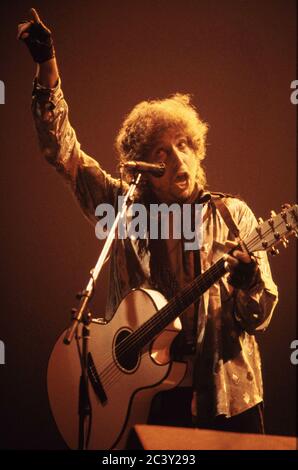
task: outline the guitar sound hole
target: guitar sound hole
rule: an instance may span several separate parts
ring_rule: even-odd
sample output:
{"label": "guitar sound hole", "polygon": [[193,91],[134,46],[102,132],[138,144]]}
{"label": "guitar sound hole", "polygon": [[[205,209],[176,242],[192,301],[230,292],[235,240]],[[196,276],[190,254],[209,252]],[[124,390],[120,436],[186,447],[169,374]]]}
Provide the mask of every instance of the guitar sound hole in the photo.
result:
{"label": "guitar sound hole", "polygon": [[128,330],[123,330],[118,333],[115,342],[115,353],[116,359],[121,368],[127,371],[133,371],[136,367],[139,361],[139,354],[136,352],[128,350],[129,341],[125,341],[125,344],[121,343],[132,333]]}

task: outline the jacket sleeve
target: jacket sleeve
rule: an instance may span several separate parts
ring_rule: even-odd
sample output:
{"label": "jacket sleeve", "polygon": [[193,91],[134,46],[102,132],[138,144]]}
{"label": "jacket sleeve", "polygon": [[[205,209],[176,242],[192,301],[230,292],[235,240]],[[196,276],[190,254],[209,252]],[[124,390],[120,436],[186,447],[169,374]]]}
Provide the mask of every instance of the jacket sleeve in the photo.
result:
{"label": "jacket sleeve", "polygon": [[[257,251],[254,254],[258,267],[253,283],[248,289],[234,289],[235,311],[234,311],[236,319],[247,332],[252,334],[260,330],[265,330],[269,324],[275,307],[278,301],[278,289],[272,278],[271,272],[266,251]],[[238,200],[238,208],[233,215],[234,219],[238,225],[242,240],[251,234],[254,228],[258,225],[255,216],[249,207],[243,202]]]}
{"label": "jacket sleeve", "polygon": [[45,88],[38,84],[35,78],[32,98],[32,112],[38,136],[39,144],[42,154],[49,163],[54,166],[68,184],[88,219],[94,223],[96,222],[95,209],[102,202],[114,204],[115,191],[120,185],[119,180],[113,178],[102,169],[98,162],[86,154],[81,148],[80,144],[77,139],[76,134],[69,121],[68,106],[62,93],[60,78],[56,87],[52,89]]}

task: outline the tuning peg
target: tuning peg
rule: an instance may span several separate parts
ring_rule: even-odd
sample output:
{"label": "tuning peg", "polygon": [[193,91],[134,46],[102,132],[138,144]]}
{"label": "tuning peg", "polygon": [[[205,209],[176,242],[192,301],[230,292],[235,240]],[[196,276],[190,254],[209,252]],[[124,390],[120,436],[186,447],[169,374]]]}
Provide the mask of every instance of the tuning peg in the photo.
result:
{"label": "tuning peg", "polygon": [[282,237],[281,241],[285,249],[286,248],[287,248],[289,244],[289,240],[288,240],[284,237]]}
{"label": "tuning peg", "polygon": [[292,206],[288,203],[284,203],[281,207],[283,208],[281,209],[287,209],[291,207]]}
{"label": "tuning peg", "polygon": [[273,256],[275,256],[279,254],[279,250],[274,247],[272,247],[269,253]]}
{"label": "tuning peg", "polygon": [[258,224],[262,224],[264,221],[262,217],[260,217],[257,219],[258,223]]}
{"label": "tuning peg", "polygon": [[274,229],[274,222],[273,218],[275,217],[276,213],[274,211],[270,211],[270,218],[268,219],[268,223],[271,228]]}

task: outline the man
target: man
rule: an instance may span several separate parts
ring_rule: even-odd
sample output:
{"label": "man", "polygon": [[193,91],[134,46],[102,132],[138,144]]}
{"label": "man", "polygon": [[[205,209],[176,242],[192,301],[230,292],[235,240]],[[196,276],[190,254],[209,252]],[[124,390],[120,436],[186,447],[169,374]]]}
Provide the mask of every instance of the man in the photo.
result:
{"label": "man", "polygon": [[[152,163],[164,162],[167,166],[164,175],[159,178],[148,175],[144,178],[137,197],[148,210],[150,203],[202,204],[203,208],[203,241],[200,249],[186,250],[183,238],[178,240],[172,234],[167,240],[146,238],[146,240],[122,239],[114,241],[111,263],[111,278],[107,316],[111,317],[122,298],[134,287],[147,286],[160,290],[168,299],[192,281],[200,272],[204,272],[222,256],[227,247],[233,249],[227,257],[228,273],[206,291],[203,297],[181,314],[183,330],[173,345],[172,354],[175,359],[187,359],[192,368],[192,373],[180,388],[160,394],[154,402],[149,422],[153,423],[195,426],[243,432],[264,432],[262,412],[263,395],[260,358],[254,332],[267,328],[277,301],[277,289],[272,279],[265,252],[255,253],[253,258],[244,250],[236,249],[239,237],[243,239],[249,235],[256,224],[255,216],[244,202],[234,197],[207,192],[205,174],[201,164],[204,157],[207,127],[191,104],[189,96],[177,94],[164,100],[145,101],[136,106],[125,120],[116,140],[116,146],[121,162],[140,159]],[[32,107],[41,149],[44,156],[68,182],[88,218],[95,222],[95,208],[102,202],[114,204],[122,189],[120,182],[106,173],[97,162],[83,152],[68,119],[68,108],[62,93],[51,32],[41,21],[36,11],[31,9],[33,20],[19,24],[17,37],[25,42],[38,66],[34,86]]]}

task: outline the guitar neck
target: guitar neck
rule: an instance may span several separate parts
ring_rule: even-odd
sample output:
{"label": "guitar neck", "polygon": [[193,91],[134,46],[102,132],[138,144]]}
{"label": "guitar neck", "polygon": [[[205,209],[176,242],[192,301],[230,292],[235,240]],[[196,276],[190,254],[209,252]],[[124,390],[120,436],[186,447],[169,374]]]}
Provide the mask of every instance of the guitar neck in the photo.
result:
{"label": "guitar neck", "polygon": [[160,310],[139,328],[129,336],[130,348],[137,352],[148,343],[169,324],[194,302],[218,280],[226,273],[225,264],[225,259],[224,257],[220,259],[205,272],[197,277],[186,287],[173,298]]}

